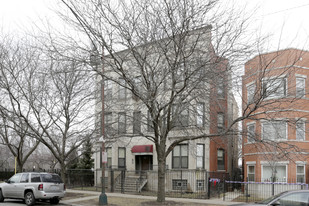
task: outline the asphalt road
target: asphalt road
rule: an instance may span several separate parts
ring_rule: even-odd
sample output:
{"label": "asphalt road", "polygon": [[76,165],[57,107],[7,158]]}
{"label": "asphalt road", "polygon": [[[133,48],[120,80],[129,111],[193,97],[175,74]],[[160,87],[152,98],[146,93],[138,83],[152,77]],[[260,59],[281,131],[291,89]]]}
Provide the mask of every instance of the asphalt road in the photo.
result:
{"label": "asphalt road", "polygon": [[[0,203],[0,206],[25,206],[25,203],[21,200],[9,199],[5,199],[3,203]],[[37,201],[35,205],[36,206],[40,206],[49,205],[49,206],[52,205],[48,202],[41,202]],[[59,204],[56,205],[67,205],[65,204],[61,204],[61,200]]]}

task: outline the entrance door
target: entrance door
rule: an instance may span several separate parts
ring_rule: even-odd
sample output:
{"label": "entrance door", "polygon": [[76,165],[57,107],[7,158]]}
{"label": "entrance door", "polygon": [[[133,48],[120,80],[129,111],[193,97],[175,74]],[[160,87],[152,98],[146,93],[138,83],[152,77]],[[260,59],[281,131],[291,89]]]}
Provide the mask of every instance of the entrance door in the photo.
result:
{"label": "entrance door", "polygon": [[153,156],[151,155],[137,155],[135,156],[136,166],[136,170],[152,170],[153,168]]}

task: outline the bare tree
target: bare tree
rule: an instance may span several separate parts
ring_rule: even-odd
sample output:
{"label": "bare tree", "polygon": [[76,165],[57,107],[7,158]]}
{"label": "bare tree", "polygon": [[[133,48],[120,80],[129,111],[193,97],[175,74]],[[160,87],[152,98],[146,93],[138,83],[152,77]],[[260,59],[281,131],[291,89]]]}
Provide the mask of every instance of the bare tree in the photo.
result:
{"label": "bare tree", "polygon": [[[69,50],[71,48],[72,54],[65,53],[74,56],[75,60],[81,60],[85,62],[93,61],[93,59],[84,59],[73,51],[87,51],[95,57],[94,59],[103,59],[101,66],[91,68],[99,74],[106,84],[105,88],[108,87],[108,81],[115,83],[119,88],[118,94],[126,91],[135,99],[134,109],[143,111],[140,114],[119,116],[119,119],[126,118],[133,123],[134,119],[140,119],[153,133],[150,134],[146,128],[136,133],[134,130],[130,136],[118,130],[114,131],[114,135],[119,139],[121,137],[141,136],[154,142],[158,157],[158,194],[157,201],[161,202],[165,200],[165,166],[167,157],[175,146],[184,141],[205,138],[220,142],[220,137],[230,131],[236,121],[230,121],[226,129],[210,132],[205,125],[214,124],[211,120],[212,114],[202,117],[198,124],[203,124],[204,126],[197,125],[196,115],[189,116],[188,114],[198,114],[197,103],[210,104],[210,98],[217,90],[217,83],[222,82],[222,88],[226,92],[230,85],[232,73],[230,73],[233,64],[229,64],[227,58],[233,62],[247,56],[250,51],[248,45],[238,43],[244,33],[247,22],[235,10],[229,10],[233,12],[220,11],[217,6],[218,1],[166,1],[166,0],[150,2],[149,1],[118,1],[113,3],[108,1],[62,1],[70,11],[73,17],[64,14],[63,17],[68,24],[85,34],[87,38],[91,40],[94,49],[80,45],[76,39],[68,37],[65,39],[66,43],[74,42],[74,50],[67,43],[63,50]],[[132,110],[132,105],[120,102],[109,101],[110,99],[105,98],[105,112],[111,108],[121,108],[126,111]],[[51,41],[54,50],[61,52],[62,43]],[[210,107],[205,107],[205,113],[217,112],[218,110],[210,111]],[[223,93],[228,96],[230,93]]]}
{"label": "bare tree", "polygon": [[65,181],[65,172],[68,156],[82,145],[86,138],[92,135],[94,130],[92,110],[94,102],[93,99],[93,78],[90,73],[79,68],[85,67],[72,61],[67,61],[52,53],[47,53],[39,49],[39,46],[34,44],[29,41],[18,41],[0,45],[4,54],[1,59],[1,89],[3,100],[1,103],[1,111],[20,120],[21,128],[26,128],[38,142],[43,143],[51,152],[61,167],[61,176]]}

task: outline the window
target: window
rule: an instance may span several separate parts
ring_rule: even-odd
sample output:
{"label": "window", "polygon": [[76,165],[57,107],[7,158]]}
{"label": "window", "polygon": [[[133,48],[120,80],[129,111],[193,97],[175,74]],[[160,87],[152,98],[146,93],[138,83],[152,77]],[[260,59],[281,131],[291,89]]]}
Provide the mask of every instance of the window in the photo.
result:
{"label": "window", "polygon": [[196,180],[196,190],[200,191],[203,190],[201,191],[205,190],[205,181],[203,180]]}
{"label": "window", "polygon": [[172,186],[173,190],[185,190],[183,191],[187,190],[187,180],[173,179],[172,182]]}
{"label": "window", "polygon": [[225,153],[224,149],[218,149],[217,152],[217,170],[225,170]]}
{"label": "window", "polygon": [[111,147],[107,147],[106,149],[107,155],[107,165],[106,163],[107,168],[112,168],[112,148]]}
{"label": "window", "polygon": [[105,136],[108,136],[112,134],[112,112],[105,112],[104,122],[105,122],[104,126],[105,130]]}
{"label": "window", "polygon": [[251,124],[247,125],[247,143],[251,143],[255,141],[256,136],[255,135],[255,124]]}
{"label": "window", "polygon": [[217,116],[217,122],[218,132],[223,132],[224,130],[224,114],[222,113],[218,113]]}
{"label": "window", "polygon": [[121,100],[125,100],[126,98],[126,87],[125,89],[126,84],[125,80],[123,78],[119,78],[119,93],[118,91],[119,99]]}
{"label": "window", "polygon": [[29,173],[25,173],[27,174],[23,174],[21,178],[20,183],[28,183],[29,181]]}
{"label": "window", "polygon": [[297,179],[297,183],[304,183],[305,181],[305,165],[297,165],[296,174]]}
{"label": "window", "polygon": [[189,168],[188,167],[188,145],[186,144],[180,144],[182,145],[178,145],[173,149],[172,156],[172,165],[173,169]]}
{"label": "window", "polygon": [[301,140],[299,141],[305,140],[305,122],[303,121],[298,121],[296,124],[296,140]]}
{"label": "window", "polygon": [[125,134],[126,132],[126,113],[122,112],[118,114],[118,134]]}
{"label": "window", "polygon": [[255,165],[248,165],[248,169],[247,172],[248,178],[247,176],[248,180],[249,181],[255,181]]}
{"label": "window", "polygon": [[296,80],[296,97],[297,97],[301,98],[305,96],[305,78],[297,77]]}
{"label": "window", "polygon": [[185,127],[189,126],[189,111],[187,107],[187,106],[182,105],[184,106],[176,105],[177,104],[173,105],[172,110],[173,123],[175,127]]}
{"label": "window", "polygon": [[147,131],[150,132],[154,132],[153,123],[151,115],[149,111],[148,110],[147,121]]}
{"label": "window", "polygon": [[287,195],[282,197],[275,202],[279,202],[278,203],[277,205],[286,206],[296,206],[309,205],[307,204],[309,197],[309,196],[307,192],[296,192],[298,193],[287,194]]}
{"label": "window", "polygon": [[118,168],[125,168],[126,166],[126,156],[125,152],[126,154],[126,149],[123,147],[119,147],[118,150]]}
{"label": "window", "polygon": [[[142,93],[142,78],[141,76],[137,76],[136,78],[135,76],[133,83],[134,81],[134,85],[135,83],[133,90],[134,88],[135,93],[138,93],[136,94],[141,95]],[[132,95],[133,99],[135,99],[137,102],[138,98],[136,95],[135,95]]]}
{"label": "window", "polygon": [[272,182],[273,180],[273,174],[274,176],[274,181],[277,182],[286,182],[287,180],[287,169],[286,165],[274,166],[268,166],[262,165],[262,181],[265,182]]}
{"label": "window", "polygon": [[112,98],[112,81],[110,80],[104,80],[104,100],[111,100]]}
{"label": "window", "polygon": [[220,78],[220,76],[218,80],[217,90],[218,98],[224,98],[225,96],[225,91],[224,78]]}
{"label": "window", "polygon": [[204,159],[205,149],[205,145],[203,144],[197,144],[196,159],[196,168],[200,168],[204,169]]}
{"label": "window", "polygon": [[133,113],[133,134],[140,134],[141,132],[141,113],[140,111],[136,111],[134,112]]}
{"label": "window", "polygon": [[20,181],[21,174],[16,174],[9,179],[10,181],[10,183],[19,183]]}
{"label": "window", "polygon": [[286,137],[287,132],[287,128],[286,121],[278,120],[276,121],[270,121],[262,123],[262,139],[267,140],[278,140],[287,139],[287,135]]}
{"label": "window", "polygon": [[204,126],[205,122],[204,124],[205,121],[204,117],[205,109],[205,104],[201,102],[198,102],[197,105],[197,117],[196,122],[197,120],[197,126],[200,127],[204,127],[205,125]]}
{"label": "window", "polygon": [[41,182],[41,179],[40,174],[33,174],[32,172],[31,177],[31,182]]}
{"label": "window", "polygon": [[264,80],[263,83],[263,93],[265,98],[278,98],[286,96],[286,79],[284,78],[272,78],[274,79]]}
{"label": "window", "polygon": [[254,100],[255,88],[255,84],[250,84],[252,85],[247,86],[247,99],[248,103],[252,103]]}

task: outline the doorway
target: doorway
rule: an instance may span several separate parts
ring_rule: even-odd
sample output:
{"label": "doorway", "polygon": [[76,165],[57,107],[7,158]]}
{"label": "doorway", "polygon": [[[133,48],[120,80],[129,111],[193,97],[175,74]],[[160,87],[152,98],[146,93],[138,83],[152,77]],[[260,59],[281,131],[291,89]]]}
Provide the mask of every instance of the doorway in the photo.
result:
{"label": "doorway", "polygon": [[138,171],[148,170],[152,170],[153,168],[153,156],[151,155],[136,155],[135,158],[135,163],[136,161],[135,168]]}

